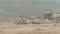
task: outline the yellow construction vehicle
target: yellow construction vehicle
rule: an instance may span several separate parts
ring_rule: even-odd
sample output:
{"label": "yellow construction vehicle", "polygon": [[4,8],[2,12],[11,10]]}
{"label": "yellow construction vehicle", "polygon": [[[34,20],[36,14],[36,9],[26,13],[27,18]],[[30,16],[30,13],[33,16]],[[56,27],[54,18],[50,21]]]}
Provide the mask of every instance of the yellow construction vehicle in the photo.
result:
{"label": "yellow construction vehicle", "polygon": [[27,19],[26,18],[22,18],[16,23],[19,24],[27,24]]}
{"label": "yellow construction vehicle", "polygon": [[29,19],[25,18],[21,18],[17,23],[18,24],[40,24],[42,22],[41,19],[37,18]]}
{"label": "yellow construction vehicle", "polygon": [[27,19],[26,18],[22,18],[21,21],[22,24],[27,24]]}
{"label": "yellow construction vehicle", "polygon": [[41,22],[41,20],[39,19],[34,19],[32,22],[32,24],[40,24]]}

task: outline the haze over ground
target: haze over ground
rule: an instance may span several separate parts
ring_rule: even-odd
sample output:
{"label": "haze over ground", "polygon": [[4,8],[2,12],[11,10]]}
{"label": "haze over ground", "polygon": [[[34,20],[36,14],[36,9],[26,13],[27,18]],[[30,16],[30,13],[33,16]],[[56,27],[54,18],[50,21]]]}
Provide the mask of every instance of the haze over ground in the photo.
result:
{"label": "haze over ground", "polygon": [[[60,12],[59,8],[60,9],[60,0],[0,0],[0,18],[3,18],[4,19],[4,18],[14,18],[20,16],[20,15],[27,15],[27,16],[36,16],[39,12],[42,12],[42,13],[45,12],[45,8],[49,9],[49,8],[51,9],[52,7],[54,13],[56,13],[58,11],[58,14]],[[36,6],[36,5],[38,5]],[[38,7],[37,7],[38,6]],[[43,11],[42,11],[43,10]]]}

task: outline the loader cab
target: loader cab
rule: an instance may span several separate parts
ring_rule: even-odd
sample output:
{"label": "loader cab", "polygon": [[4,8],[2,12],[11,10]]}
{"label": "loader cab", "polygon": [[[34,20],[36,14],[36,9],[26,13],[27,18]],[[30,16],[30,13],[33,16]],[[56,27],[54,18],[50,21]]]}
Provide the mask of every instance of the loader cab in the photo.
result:
{"label": "loader cab", "polygon": [[46,13],[45,11],[44,18],[45,19],[46,19],[50,20],[52,17],[52,11],[47,11]]}

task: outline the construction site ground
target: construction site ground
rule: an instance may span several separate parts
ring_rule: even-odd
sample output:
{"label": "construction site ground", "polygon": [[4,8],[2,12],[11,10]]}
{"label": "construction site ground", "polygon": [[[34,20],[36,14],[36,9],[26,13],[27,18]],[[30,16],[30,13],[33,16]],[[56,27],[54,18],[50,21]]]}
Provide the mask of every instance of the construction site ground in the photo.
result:
{"label": "construction site ground", "polygon": [[49,24],[27,24],[17,25],[12,22],[1,22],[0,25],[0,34],[60,34],[60,23],[56,24],[57,23]]}

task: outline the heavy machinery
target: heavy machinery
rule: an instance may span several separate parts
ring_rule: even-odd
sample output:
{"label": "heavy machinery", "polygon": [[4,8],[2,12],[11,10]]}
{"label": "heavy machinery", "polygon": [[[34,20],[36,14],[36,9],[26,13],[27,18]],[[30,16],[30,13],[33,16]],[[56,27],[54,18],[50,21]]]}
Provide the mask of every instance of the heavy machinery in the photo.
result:
{"label": "heavy machinery", "polygon": [[40,16],[34,16],[32,17],[22,16],[21,15],[20,20],[19,20],[15,23],[20,24],[40,24],[42,21]]}
{"label": "heavy machinery", "polygon": [[27,24],[27,19],[25,18],[20,18],[22,19],[18,20],[17,24]]}
{"label": "heavy machinery", "polygon": [[41,19],[37,18],[31,19],[22,18],[16,23],[19,24],[40,24],[42,22]]}
{"label": "heavy machinery", "polygon": [[49,19],[49,21],[52,17],[52,11],[48,10],[47,11],[44,15],[44,19]]}
{"label": "heavy machinery", "polygon": [[42,20],[37,18],[33,20],[32,19],[32,24],[39,24],[43,21]]}
{"label": "heavy machinery", "polygon": [[32,18],[26,16],[22,16],[21,15],[20,20],[17,21],[17,24],[27,24],[31,23],[31,20]]}

